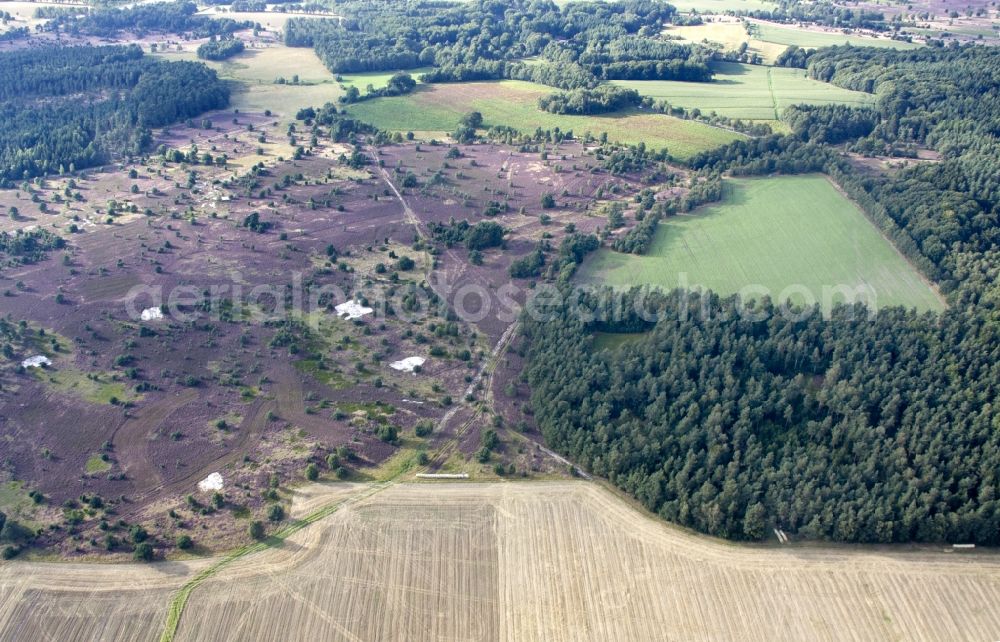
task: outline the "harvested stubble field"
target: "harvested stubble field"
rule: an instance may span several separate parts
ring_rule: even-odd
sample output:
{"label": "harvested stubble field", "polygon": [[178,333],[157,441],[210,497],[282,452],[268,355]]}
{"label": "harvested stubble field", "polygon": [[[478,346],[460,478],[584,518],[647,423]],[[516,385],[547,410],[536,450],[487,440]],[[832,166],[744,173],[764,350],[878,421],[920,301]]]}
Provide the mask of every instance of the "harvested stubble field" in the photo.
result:
{"label": "harvested stubble field", "polygon": [[[195,587],[180,620],[175,640],[315,639],[474,640],[750,640],[995,639],[1000,627],[1000,559],[990,553],[959,554],[927,549],[737,546],[681,531],[635,510],[602,486],[583,482],[399,484],[378,491],[357,485],[358,499],[270,549],[238,559]],[[47,636],[110,640],[159,639],[170,592],[203,567],[199,563],[109,567],[15,563],[0,567],[0,592],[5,598],[0,614],[0,638],[40,639]],[[339,485],[330,486],[330,502],[343,498]],[[30,614],[47,611],[46,623]]]}

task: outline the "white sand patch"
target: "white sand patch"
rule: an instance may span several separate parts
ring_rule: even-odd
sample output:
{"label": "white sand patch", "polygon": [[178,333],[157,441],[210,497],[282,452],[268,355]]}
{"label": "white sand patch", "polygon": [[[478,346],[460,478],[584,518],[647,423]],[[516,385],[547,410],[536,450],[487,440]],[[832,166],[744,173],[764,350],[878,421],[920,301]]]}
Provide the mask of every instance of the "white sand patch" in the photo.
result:
{"label": "white sand patch", "polygon": [[396,370],[409,372],[413,372],[416,367],[424,364],[426,358],[418,356],[412,356],[398,361],[392,362],[389,366]]}
{"label": "white sand patch", "polygon": [[151,307],[145,309],[141,312],[140,319],[143,321],[149,321],[161,319],[163,318],[163,313],[160,307]]}
{"label": "white sand patch", "polygon": [[222,490],[224,485],[224,480],[220,473],[214,472],[198,483],[198,489],[203,492],[218,491]]}
{"label": "white sand patch", "polygon": [[374,311],[372,308],[363,306],[357,302],[353,300],[335,306],[335,311],[338,316],[350,320],[356,319],[372,313]]}
{"label": "white sand patch", "polygon": [[21,362],[22,367],[26,368],[33,367],[42,367],[51,365],[51,360],[47,357],[43,355],[37,355],[26,359]]}

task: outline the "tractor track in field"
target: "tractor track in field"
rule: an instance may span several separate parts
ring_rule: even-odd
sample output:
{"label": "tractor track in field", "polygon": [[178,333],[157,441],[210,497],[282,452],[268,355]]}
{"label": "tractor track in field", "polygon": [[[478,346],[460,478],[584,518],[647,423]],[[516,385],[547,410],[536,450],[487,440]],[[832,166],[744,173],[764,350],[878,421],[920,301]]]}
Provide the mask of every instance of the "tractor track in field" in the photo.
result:
{"label": "tractor track in field", "polygon": [[772,75],[772,71],[770,67],[768,67],[766,73],[768,88],[771,99],[775,120],[780,120],[778,105],[777,99],[774,92]]}

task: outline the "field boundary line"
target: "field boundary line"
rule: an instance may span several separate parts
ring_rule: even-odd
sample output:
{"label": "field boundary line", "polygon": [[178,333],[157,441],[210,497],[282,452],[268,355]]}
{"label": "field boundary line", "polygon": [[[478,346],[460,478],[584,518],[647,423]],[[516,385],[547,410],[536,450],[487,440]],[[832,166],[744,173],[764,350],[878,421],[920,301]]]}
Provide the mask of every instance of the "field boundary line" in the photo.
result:
{"label": "field boundary line", "polygon": [[349,497],[320,508],[302,518],[295,521],[262,541],[253,543],[237,549],[225,555],[215,563],[199,572],[181,587],[171,601],[168,610],[163,632],[160,637],[160,642],[173,642],[185,607],[192,592],[205,581],[233,562],[246,556],[267,550],[283,543],[287,538],[308,526],[332,514],[346,504],[359,502],[368,498],[387,488],[393,482],[383,482],[357,496]]}
{"label": "field boundary line", "polygon": [[780,116],[779,114],[777,100],[774,92],[772,76],[772,68],[769,66],[766,71],[767,82],[770,95],[771,96],[772,106],[774,113],[775,120],[780,120]]}

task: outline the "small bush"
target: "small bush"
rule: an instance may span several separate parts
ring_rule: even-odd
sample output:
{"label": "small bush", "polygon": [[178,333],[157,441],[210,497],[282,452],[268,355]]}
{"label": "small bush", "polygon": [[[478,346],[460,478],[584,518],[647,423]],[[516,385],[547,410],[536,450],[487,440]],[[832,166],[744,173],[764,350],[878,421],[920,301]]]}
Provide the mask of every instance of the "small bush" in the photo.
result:
{"label": "small bush", "polygon": [[154,554],[154,549],[150,543],[145,541],[136,544],[133,552],[133,556],[136,561],[152,561]]}

